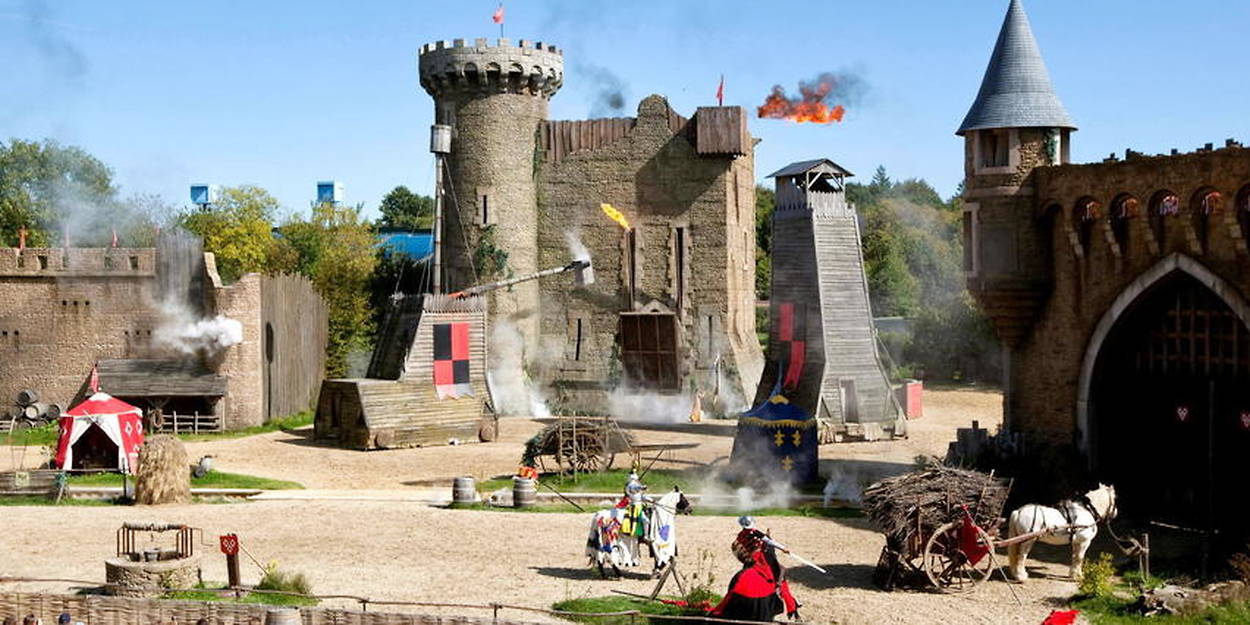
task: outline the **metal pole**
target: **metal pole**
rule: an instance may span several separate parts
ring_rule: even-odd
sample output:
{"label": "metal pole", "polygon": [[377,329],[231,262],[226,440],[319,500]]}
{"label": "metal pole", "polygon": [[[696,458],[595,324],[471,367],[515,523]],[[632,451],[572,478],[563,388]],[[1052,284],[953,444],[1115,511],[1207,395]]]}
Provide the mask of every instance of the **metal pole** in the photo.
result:
{"label": "metal pole", "polygon": [[442,262],[442,223],[444,187],[444,165],[445,154],[435,153],[435,184],[434,211],[433,272],[432,293],[436,295],[441,294]]}

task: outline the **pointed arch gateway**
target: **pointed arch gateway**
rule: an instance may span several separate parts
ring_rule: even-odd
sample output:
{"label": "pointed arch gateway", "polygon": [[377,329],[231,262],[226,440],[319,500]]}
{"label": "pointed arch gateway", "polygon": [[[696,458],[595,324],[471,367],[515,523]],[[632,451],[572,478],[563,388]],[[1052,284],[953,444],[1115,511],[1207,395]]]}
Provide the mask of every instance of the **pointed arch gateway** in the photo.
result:
{"label": "pointed arch gateway", "polygon": [[1098,478],[1116,483],[1127,510],[1182,523],[1197,524],[1250,496],[1250,483],[1242,478],[1244,459],[1250,456],[1250,305],[1234,287],[1191,257],[1173,253],[1136,278],[1104,313],[1087,344],[1079,376],[1076,421],[1080,448]]}

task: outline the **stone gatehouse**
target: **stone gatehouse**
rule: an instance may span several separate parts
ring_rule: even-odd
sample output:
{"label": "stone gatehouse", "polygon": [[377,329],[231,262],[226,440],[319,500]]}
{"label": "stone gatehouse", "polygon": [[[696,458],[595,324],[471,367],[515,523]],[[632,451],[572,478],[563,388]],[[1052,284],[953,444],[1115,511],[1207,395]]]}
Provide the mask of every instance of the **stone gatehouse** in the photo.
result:
{"label": "stone gatehouse", "polygon": [[1084,471],[1119,488],[1125,510],[1196,527],[1230,517],[1250,492],[1239,461],[1250,452],[1250,152],[1231,139],[1220,147],[1209,144],[1195,152],[1150,156],[1130,151],[1095,164],[1070,164],[1069,142],[1076,128],[1054,92],[1020,1],[1012,0],[977,99],[957,133],[965,138],[965,269],[969,287],[1006,346],[1005,426],[1035,459],[1054,449],[1082,461],[1033,465],[1036,473],[1051,479]]}

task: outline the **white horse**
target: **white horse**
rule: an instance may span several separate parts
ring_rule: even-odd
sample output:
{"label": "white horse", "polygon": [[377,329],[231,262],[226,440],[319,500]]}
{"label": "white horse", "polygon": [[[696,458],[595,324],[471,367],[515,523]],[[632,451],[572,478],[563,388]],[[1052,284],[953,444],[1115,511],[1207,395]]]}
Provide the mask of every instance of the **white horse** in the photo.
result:
{"label": "white horse", "polygon": [[1071,544],[1070,576],[1074,579],[1079,579],[1086,552],[1097,533],[1099,524],[1114,519],[1117,513],[1115,487],[1100,484],[1098,488],[1087,493],[1079,500],[1065,500],[1053,508],[1036,504],[1027,504],[1011,513],[1008,523],[1008,541],[1013,537],[1040,532],[1038,536],[1008,546],[1009,569],[1015,581],[1023,581],[1029,578],[1025,566],[1030,550],[1038,540],[1053,545]]}
{"label": "white horse", "polygon": [[682,492],[677,487],[647,507],[646,534],[641,537],[619,534],[626,512],[625,508],[612,508],[597,511],[592,518],[585,551],[592,564],[597,566],[601,575],[607,576],[605,566],[611,566],[615,575],[620,576],[620,568],[640,566],[641,548],[644,544],[648,546],[654,562],[652,575],[657,575],[677,556],[677,536],[675,522],[675,514],[688,512],[690,505]]}

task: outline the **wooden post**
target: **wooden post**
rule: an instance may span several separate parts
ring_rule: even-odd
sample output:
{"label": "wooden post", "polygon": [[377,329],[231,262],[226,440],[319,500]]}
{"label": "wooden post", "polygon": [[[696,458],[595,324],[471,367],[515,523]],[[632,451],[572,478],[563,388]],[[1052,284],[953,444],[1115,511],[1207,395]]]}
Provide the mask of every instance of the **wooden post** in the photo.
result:
{"label": "wooden post", "polygon": [[233,588],[241,586],[240,572],[239,567],[239,558],[237,553],[226,554],[228,579],[228,585]]}

